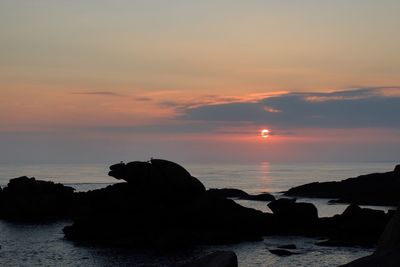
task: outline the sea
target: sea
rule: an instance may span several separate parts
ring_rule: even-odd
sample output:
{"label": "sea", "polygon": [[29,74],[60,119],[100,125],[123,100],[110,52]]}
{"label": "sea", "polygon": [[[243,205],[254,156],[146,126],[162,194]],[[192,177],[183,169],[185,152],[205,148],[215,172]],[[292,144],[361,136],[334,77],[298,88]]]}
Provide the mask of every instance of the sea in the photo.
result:
{"label": "sea", "polygon": [[[213,246],[201,246],[172,252],[141,250],[129,248],[119,248],[101,247],[75,243],[64,239],[62,228],[73,223],[69,220],[41,223],[13,222],[0,220],[0,266],[175,266],[214,251],[231,250],[237,254],[240,266],[338,266],[372,253],[375,248],[350,247],[325,247],[314,245],[319,239],[294,236],[266,236],[262,241]],[[392,171],[397,162],[317,163],[282,163],[260,162],[253,164],[182,164],[192,175],[196,177],[208,188],[238,188],[252,194],[268,192],[278,197],[285,191],[294,186],[317,181],[336,181],[369,173]],[[4,187],[12,177],[28,176],[43,180],[48,180],[74,187],[78,192],[102,188],[119,181],[107,175],[109,164],[0,164],[0,186]],[[298,201],[314,203],[318,209],[320,217],[332,216],[343,212],[347,205],[343,204],[329,204],[327,199],[317,199],[299,198]],[[280,257],[270,253],[269,249],[288,244],[296,244],[298,254],[287,257]],[[236,200],[241,205],[268,212],[267,203],[258,201]],[[387,211],[395,207],[369,206],[368,207]]]}

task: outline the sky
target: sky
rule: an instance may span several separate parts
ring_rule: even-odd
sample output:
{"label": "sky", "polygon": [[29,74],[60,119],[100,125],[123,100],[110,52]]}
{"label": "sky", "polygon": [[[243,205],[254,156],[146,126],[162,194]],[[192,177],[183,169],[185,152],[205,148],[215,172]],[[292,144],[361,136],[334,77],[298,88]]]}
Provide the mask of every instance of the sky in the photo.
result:
{"label": "sky", "polygon": [[[400,2],[396,0],[338,0],[334,1],[300,0],[285,1],[279,0],[214,0],[192,1],[176,0],[116,1],[96,0],[77,1],[49,0],[28,1],[18,0],[0,0],[0,151],[0,163],[78,163],[146,160],[152,157],[191,163],[311,162],[326,161],[398,161],[400,148],[400,34]],[[261,138],[261,129],[271,130],[268,138]]]}

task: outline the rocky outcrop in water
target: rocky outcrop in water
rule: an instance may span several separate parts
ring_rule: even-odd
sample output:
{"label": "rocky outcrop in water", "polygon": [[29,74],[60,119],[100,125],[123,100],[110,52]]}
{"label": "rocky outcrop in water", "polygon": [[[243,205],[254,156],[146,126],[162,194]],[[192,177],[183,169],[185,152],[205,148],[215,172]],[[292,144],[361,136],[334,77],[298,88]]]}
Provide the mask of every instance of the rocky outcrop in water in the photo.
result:
{"label": "rocky outcrop in water", "polygon": [[260,240],[263,234],[267,231],[270,214],[241,206],[232,200],[206,192],[200,181],[190,175],[184,168],[177,164],[166,160],[152,160],[148,162],[137,162],[113,165],[109,174],[118,179],[123,179],[127,183],[118,183],[102,189],[90,191],[79,195],[80,210],[72,225],[64,229],[65,236],[72,240],[85,240],[109,244],[125,244],[141,246],[164,247],[170,247],[194,244],[202,244],[236,242],[246,240]]}
{"label": "rocky outcrop in water", "polygon": [[320,218],[320,227],[326,231],[326,236],[328,236],[329,240],[317,243],[318,245],[329,246],[372,246],[376,244],[392,214],[390,212],[386,213],[380,210],[375,210],[367,208],[361,208],[354,204],[348,206],[344,212],[340,215],[336,215],[330,218]]}
{"label": "rocky outcrop in water", "polygon": [[318,182],[307,184],[292,188],[285,193],[286,196],[313,197],[316,198],[330,198],[339,203],[352,203],[360,205],[381,205],[396,206],[400,201],[400,165],[397,165],[393,171],[382,173],[376,173],[358,176],[360,177],[346,179],[338,182]]}
{"label": "rocky outcrop in water", "polygon": [[8,184],[0,193],[0,218],[13,219],[38,219],[57,217],[65,217],[70,215],[73,201],[73,196],[74,188],[47,181],[42,181],[24,176],[22,177],[11,179]]}
{"label": "rocky outcrop in water", "polygon": [[269,202],[268,206],[272,211],[275,216],[275,230],[277,233],[288,234],[297,234],[301,235],[315,232],[318,227],[318,213],[317,209],[313,204],[309,203],[296,202],[296,199],[290,199],[282,198],[277,200]]}
{"label": "rocky outcrop in water", "polygon": [[26,177],[11,179],[7,187],[0,190],[0,218],[12,219],[72,218],[73,224],[64,228],[64,232],[67,239],[78,241],[89,241],[97,244],[145,246],[162,248],[200,244],[208,244],[238,242],[248,240],[261,240],[263,235],[300,235],[328,238],[319,245],[347,246],[360,245],[374,245],[393,212],[386,213],[370,209],[363,209],[355,205],[350,205],[343,214],[327,218],[319,218],[317,210],[313,204],[298,202],[294,199],[282,199],[274,200],[268,195],[261,196],[273,213],[266,213],[239,205],[229,197],[248,199],[255,197],[237,189],[214,189],[206,190],[202,183],[178,164],[164,160],[153,159],[148,162],[119,163],[110,167],[110,175],[126,182],[116,183],[105,188],[84,192],[74,193],[71,187]]}
{"label": "rocky outcrop in water", "polygon": [[204,194],[205,192],[205,186],[196,178],[191,176],[189,172],[181,166],[173,162],[160,159],[152,159],[148,162],[144,162],[136,161],[125,164],[121,163],[110,166],[110,170],[109,175],[115,178],[124,180],[138,191],[140,190],[143,194],[156,194],[169,200],[175,197],[182,199],[194,199]]}
{"label": "rocky outcrop in water", "polygon": [[275,200],[275,198],[272,194],[266,193],[262,193],[255,195],[248,194],[248,193],[242,190],[233,188],[227,188],[217,189],[213,188],[208,190],[209,194],[226,198],[235,198],[244,200],[261,201],[271,201]]}

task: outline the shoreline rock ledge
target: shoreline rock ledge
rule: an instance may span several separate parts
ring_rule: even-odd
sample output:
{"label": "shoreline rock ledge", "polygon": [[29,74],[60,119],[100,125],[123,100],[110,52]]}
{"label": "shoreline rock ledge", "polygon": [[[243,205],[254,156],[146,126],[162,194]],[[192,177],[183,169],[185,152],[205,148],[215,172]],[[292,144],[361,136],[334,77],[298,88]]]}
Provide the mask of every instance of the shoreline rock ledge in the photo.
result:
{"label": "shoreline rock ledge", "polygon": [[315,182],[294,187],[284,193],[285,196],[290,196],[333,199],[332,202],[339,203],[351,203],[359,205],[372,205],[393,206],[397,206],[400,201],[400,165],[397,165],[392,172],[380,173],[375,173],[363,175],[353,178],[349,178],[341,181],[319,182]]}

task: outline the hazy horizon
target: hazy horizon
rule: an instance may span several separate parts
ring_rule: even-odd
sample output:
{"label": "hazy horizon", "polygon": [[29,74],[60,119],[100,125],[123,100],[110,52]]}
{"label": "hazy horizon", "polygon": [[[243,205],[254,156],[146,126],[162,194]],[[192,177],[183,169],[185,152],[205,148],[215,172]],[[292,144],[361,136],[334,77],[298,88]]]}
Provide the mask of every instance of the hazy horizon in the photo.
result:
{"label": "hazy horizon", "polygon": [[[164,158],[180,162],[200,163],[299,162],[356,162],[375,161],[396,162],[399,158],[400,142],[400,34],[399,1],[341,0],[332,2],[312,0],[296,1],[244,1],[228,0],[191,2],[176,0],[124,1],[26,1],[2,0],[0,7],[0,163],[47,163],[108,162]],[[263,129],[270,130],[268,139],[260,136]]]}

